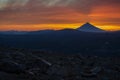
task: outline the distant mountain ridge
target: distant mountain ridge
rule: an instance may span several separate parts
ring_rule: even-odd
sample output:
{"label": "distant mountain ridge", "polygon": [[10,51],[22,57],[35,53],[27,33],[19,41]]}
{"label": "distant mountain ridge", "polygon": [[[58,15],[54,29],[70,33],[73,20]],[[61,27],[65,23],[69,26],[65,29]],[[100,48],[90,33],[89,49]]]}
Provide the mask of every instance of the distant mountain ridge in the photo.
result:
{"label": "distant mountain ridge", "polygon": [[[24,34],[4,34],[6,35],[0,34],[0,47],[4,46],[7,47],[27,49],[31,49],[47,51],[51,51],[65,53],[80,53],[85,54],[90,53],[90,55],[93,54],[107,55],[108,54],[115,55],[113,54],[118,55],[116,54],[120,55],[120,48],[119,44],[120,38],[120,31],[114,32],[106,32],[108,31],[102,32],[90,32],[86,31],[86,27],[88,26],[85,26],[85,31],[83,31],[76,29],[71,29],[53,30],[44,30],[34,31],[30,31]],[[92,28],[87,30],[95,30],[97,28],[93,29],[94,27],[93,25]],[[87,27],[89,28],[89,26]]]}
{"label": "distant mountain ridge", "polygon": [[[59,30],[55,30],[49,29],[45,30],[31,31],[13,31],[15,30],[7,31],[0,31],[0,34],[11,35],[11,34],[14,35],[14,34],[17,35],[32,34],[43,34],[56,33],[54,34],[61,32],[63,32],[65,35],[66,32],[70,32],[70,34],[75,32],[78,33],[76,32],[80,33],[78,32],[85,33],[89,32],[94,33],[98,32],[97,33],[99,32],[100,33],[108,32],[106,33],[111,33],[110,31],[106,31],[99,28],[95,26],[88,22],[79,27],[75,29],[70,28],[66,28]],[[113,31],[112,33],[119,33],[120,31]]]}
{"label": "distant mountain ridge", "polygon": [[17,31],[11,30],[9,31],[0,31],[0,34],[26,34],[28,32],[26,31]]}

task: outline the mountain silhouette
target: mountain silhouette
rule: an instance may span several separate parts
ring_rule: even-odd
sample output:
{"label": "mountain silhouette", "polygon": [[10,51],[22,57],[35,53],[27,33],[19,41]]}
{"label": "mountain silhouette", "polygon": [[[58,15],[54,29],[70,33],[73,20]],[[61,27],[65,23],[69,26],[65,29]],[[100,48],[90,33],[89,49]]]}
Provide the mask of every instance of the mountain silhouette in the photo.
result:
{"label": "mountain silhouette", "polygon": [[96,26],[93,25],[88,22],[84,24],[80,27],[78,28],[77,29],[77,30],[87,32],[105,32],[105,31],[101,29],[96,27]]}
{"label": "mountain silhouette", "polygon": [[18,35],[22,34],[26,34],[28,32],[26,31],[19,31],[12,30],[8,31],[0,31],[0,34],[18,34],[16,35],[20,34]]}

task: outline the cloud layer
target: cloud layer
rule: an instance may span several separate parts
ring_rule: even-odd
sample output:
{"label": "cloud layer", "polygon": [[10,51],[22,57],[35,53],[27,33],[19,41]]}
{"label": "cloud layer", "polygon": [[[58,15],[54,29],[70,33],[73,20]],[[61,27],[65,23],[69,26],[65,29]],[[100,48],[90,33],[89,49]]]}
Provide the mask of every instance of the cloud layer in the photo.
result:
{"label": "cloud layer", "polygon": [[12,7],[13,8],[17,6],[20,6],[18,7],[23,6],[30,0],[0,0],[0,8],[1,10],[7,7]]}
{"label": "cloud layer", "polygon": [[[119,12],[120,5],[119,7],[120,0],[83,0],[0,0],[0,24],[3,25],[35,25],[39,24],[40,27],[40,24],[61,24],[74,24],[83,23],[89,21],[96,24],[104,26],[105,25],[119,26],[120,24],[120,10]],[[3,29],[2,25],[1,27],[0,25],[0,30],[2,26],[2,30]]]}

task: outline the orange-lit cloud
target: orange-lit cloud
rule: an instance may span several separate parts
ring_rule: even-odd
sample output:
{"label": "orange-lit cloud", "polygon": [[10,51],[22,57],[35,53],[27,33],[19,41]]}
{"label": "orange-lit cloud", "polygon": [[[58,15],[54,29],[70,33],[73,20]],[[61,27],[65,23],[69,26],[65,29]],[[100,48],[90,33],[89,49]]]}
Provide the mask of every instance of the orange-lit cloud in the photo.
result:
{"label": "orange-lit cloud", "polygon": [[0,0],[0,30],[30,30],[49,29],[53,29],[72,28],[76,28],[83,24],[84,23],[89,21],[90,22],[94,24],[94,25],[106,30],[120,30],[120,9],[119,5],[120,1],[118,0],[103,0],[105,1],[97,0],[57,0]]}

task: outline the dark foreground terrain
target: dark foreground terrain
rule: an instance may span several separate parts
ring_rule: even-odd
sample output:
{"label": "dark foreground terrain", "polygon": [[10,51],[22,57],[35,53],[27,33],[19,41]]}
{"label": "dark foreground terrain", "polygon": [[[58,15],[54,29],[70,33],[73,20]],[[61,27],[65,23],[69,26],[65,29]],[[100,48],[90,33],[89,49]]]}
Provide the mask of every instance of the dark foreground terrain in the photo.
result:
{"label": "dark foreground terrain", "polygon": [[109,56],[106,57],[102,56],[85,56],[78,54],[59,54],[50,52],[40,51],[34,51],[19,49],[0,48],[0,80],[120,80],[120,57],[118,56],[113,56],[115,57]]}

